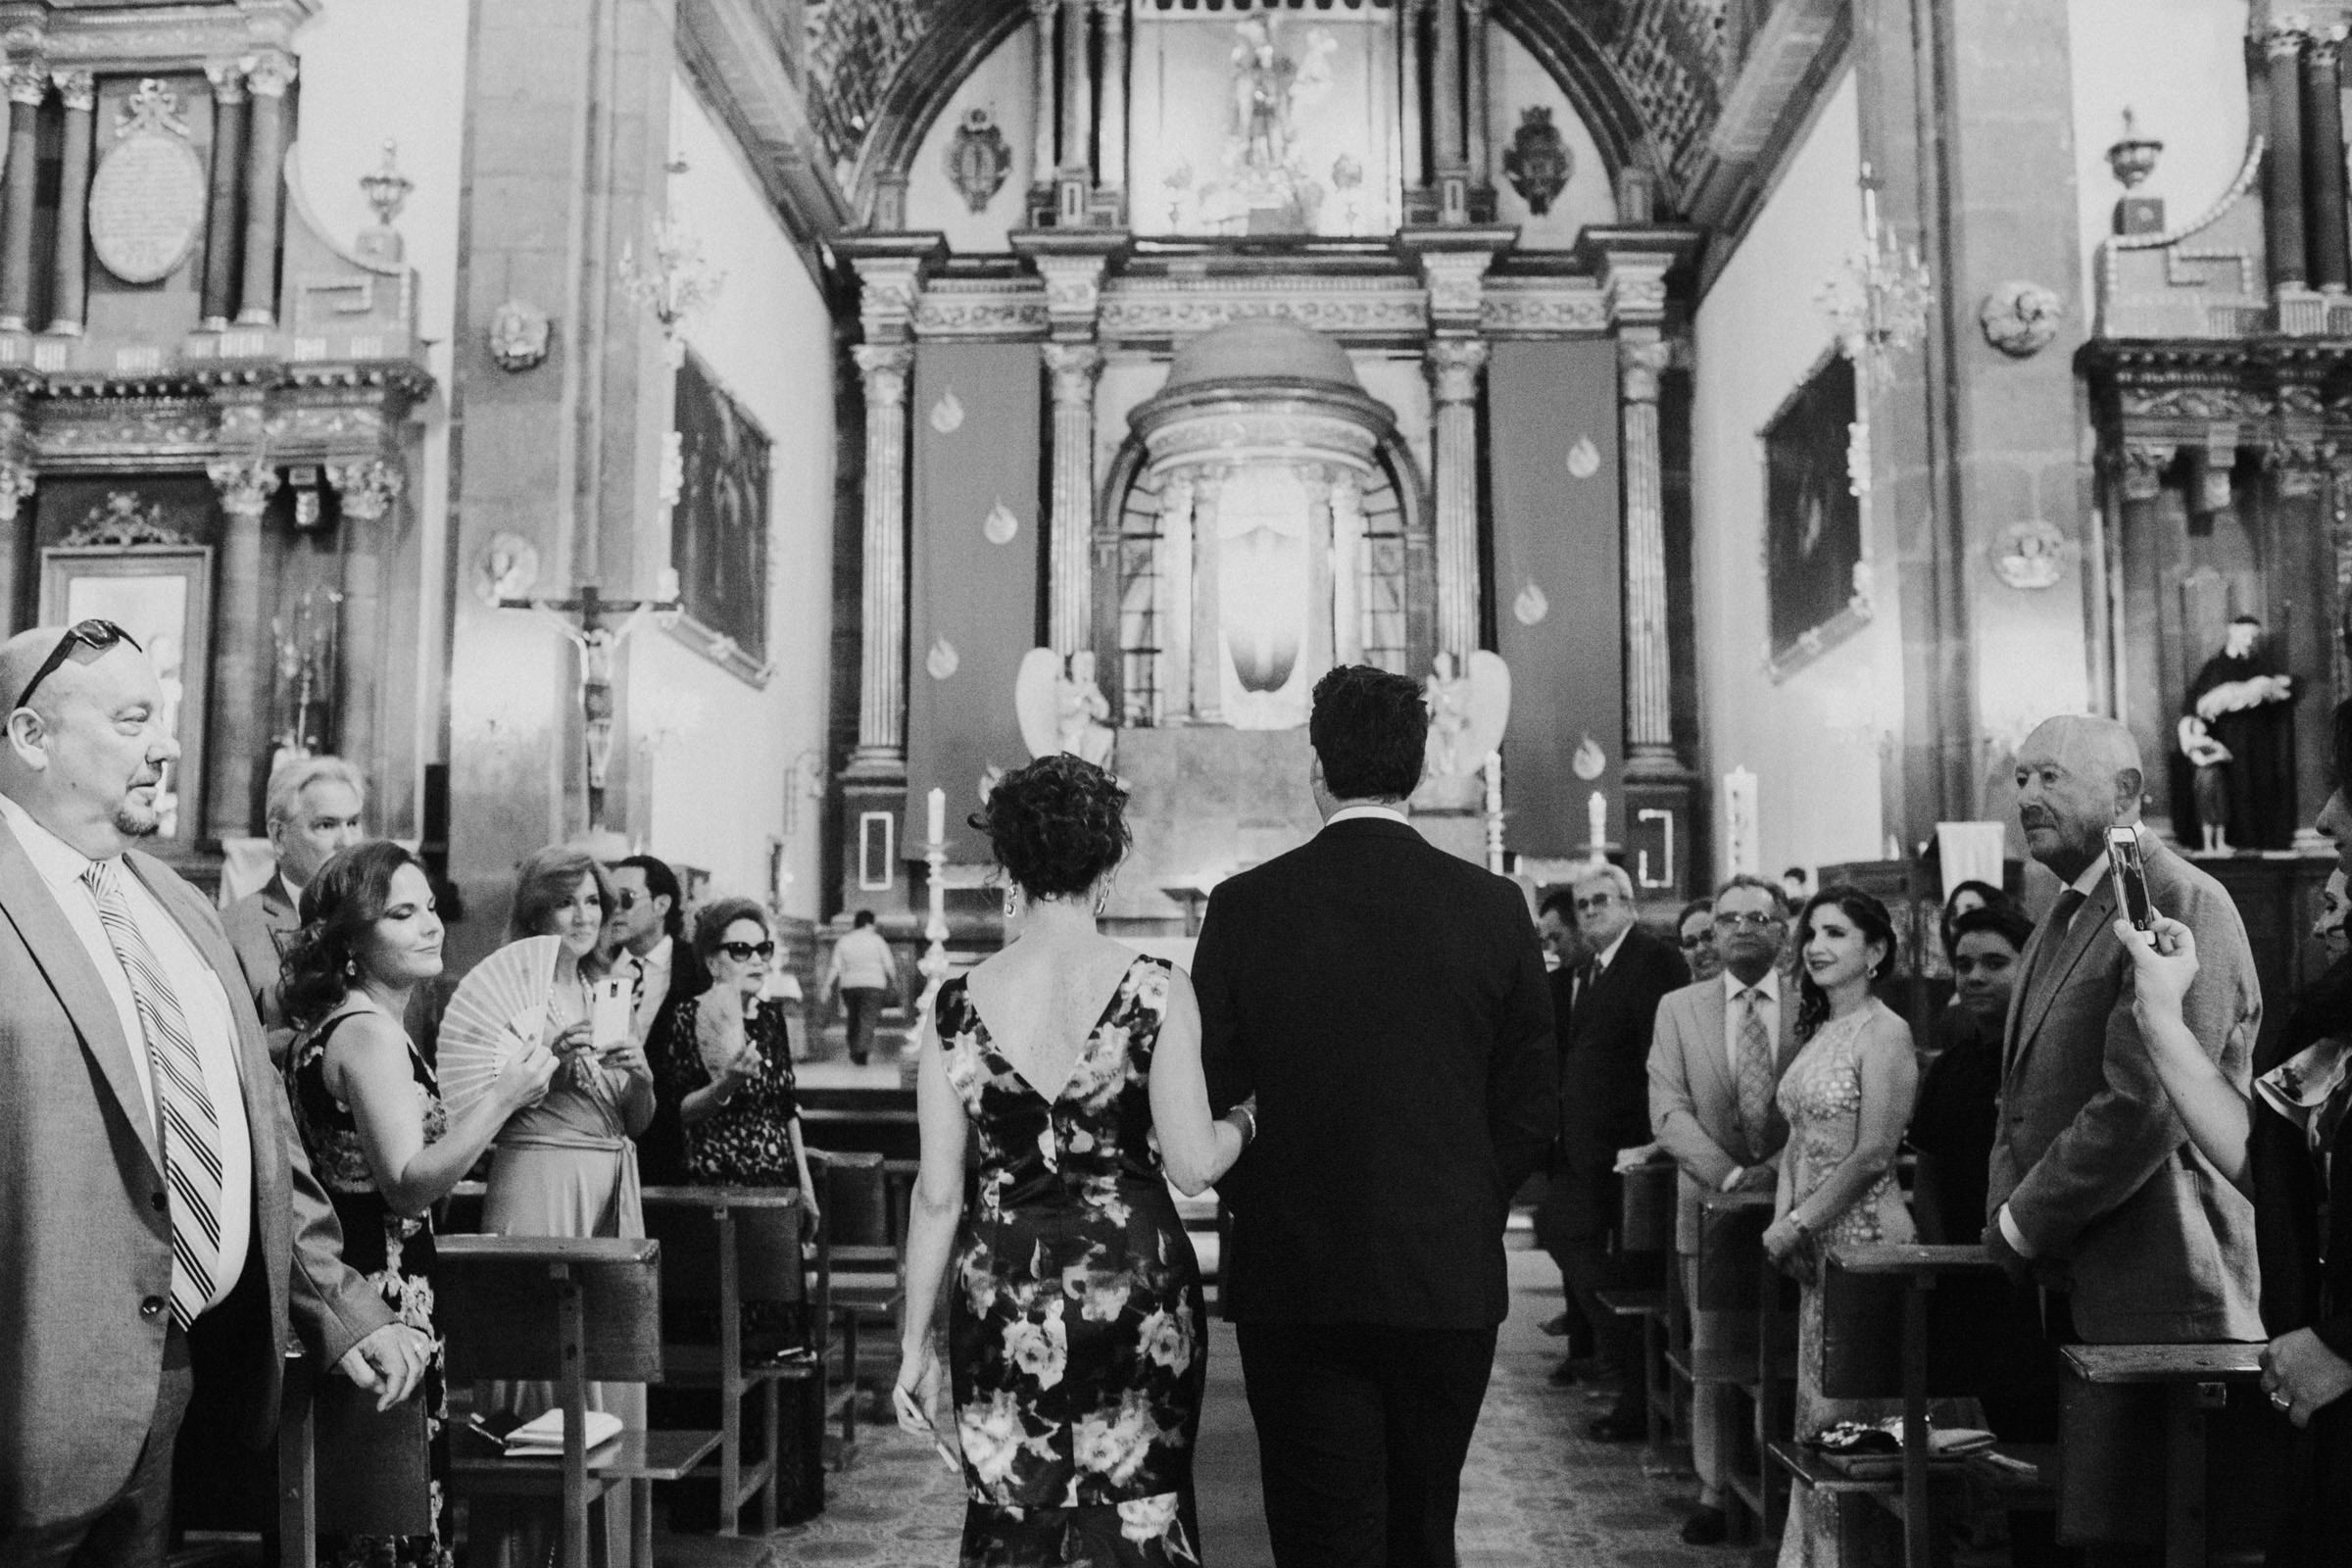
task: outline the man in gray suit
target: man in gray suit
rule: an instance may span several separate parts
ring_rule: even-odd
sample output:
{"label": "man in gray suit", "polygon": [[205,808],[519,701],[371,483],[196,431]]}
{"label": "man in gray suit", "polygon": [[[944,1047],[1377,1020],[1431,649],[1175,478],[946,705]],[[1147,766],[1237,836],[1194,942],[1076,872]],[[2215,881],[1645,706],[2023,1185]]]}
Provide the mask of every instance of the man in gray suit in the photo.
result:
{"label": "man in gray suit", "polygon": [[[2091,1344],[2262,1340],[2253,1206],[2195,1151],[2157,1077],[2132,1016],[2132,964],[2112,929],[2117,913],[2105,838],[2110,826],[2137,826],[2144,776],[2134,738],[2119,721],[2083,715],[2051,718],[2018,752],[2019,813],[2030,853],[2067,885],[2027,948],[2004,1037],[2003,1079],[1990,1166],[1985,1249],[2017,1279],[2062,1295],[2050,1326]],[[2245,931],[2232,900],[2212,877],[2176,856],[2143,829],[2138,832],[2154,906],[2192,928],[2201,967],[2181,1005],[2193,1034],[2244,1094],[2263,1004]]]}
{"label": "man in gray suit", "polygon": [[272,771],[267,790],[266,826],[278,863],[265,886],[230,905],[221,917],[246,983],[263,1020],[272,1060],[281,1062],[291,1036],[278,992],[281,975],[281,944],[298,928],[301,892],[334,854],[364,841],[365,781],[356,765],[337,756],[287,759]]}
{"label": "man in gray suit", "polygon": [[116,626],[94,620],[24,632],[0,646],[0,700],[11,702],[0,742],[0,1561],[13,1565],[160,1563],[168,1538],[172,1442],[199,1376],[246,1396],[245,1420],[220,1439],[264,1443],[277,1419],[282,1350],[292,1325],[313,1352],[390,1403],[409,1396],[423,1373],[427,1347],[342,1259],[334,1212],[306,1163],[232,952],[208,903],[163,863],[128,847],[159,826],[153,797],[177,744],[157,726],[164,697],[149,660]]}
{"label": "man in gray suit", "polygon": [[[1772,1192],[1788,1129],[1773,1101],[1779,1078],[1796,1053],[1796,997],[1777,967],[1788,911],[1780,886],[1744,873],[1727,880],[1714,901],[1715,939],[1726,964],[1723,975],[1671,992],[1659,1004],[1648,1059],[1648,1101],[1653,1135],[1680,1166],[1676,1242],[1687,1298],[1694,1301],[1702,1197],[1710,1193]],[[1716,1382],[1693,1390],[1692,1458],[1701,1486],[1699,1510],[1683,1525],[1682,1538],[1691,1544],[1719,1544],[1729,1534],[1723,1505],[1737,1445],[1739,1398],[1733,1386]],[[1754,1349],[1753,1320],[1741,1313],[1691,1311],[1691,1350],[1693,1365]]]}

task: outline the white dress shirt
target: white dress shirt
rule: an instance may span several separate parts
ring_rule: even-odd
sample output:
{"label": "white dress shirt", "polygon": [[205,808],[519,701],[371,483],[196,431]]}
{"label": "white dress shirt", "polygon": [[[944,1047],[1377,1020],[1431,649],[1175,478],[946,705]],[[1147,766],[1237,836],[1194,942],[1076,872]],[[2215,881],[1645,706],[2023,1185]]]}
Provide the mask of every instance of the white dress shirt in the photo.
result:
{"label": "white dress shirt", "polygon": [[[120,866],[116,881],[185,1016],[219,1124],[221,1172],[221,1206],[218,1279],[206,1308],[220,1305],[243,1273],[253,1225],[252,1142],[241,1092],[234,1018],[220,981],[180,927],[128,866]],[[144,1111],[151,1129],[159,1124],[151,1057],[130,983],[100,920],[94,896],[82,878],[92,860],[34,820],[17,802],[0,795],[0,814],[46,884],[104,985],[117,1013],[145,1103]]]}
{"label": "white dress shirt", "polygon": [[674,941],[665,933],[648,954],[634,959],[638,967],[638,991],[634,1007],[633,1025],[640,1041],[644,1041],[669,990],[674,955]]}
{"label": "white dress shirt", "polygon": [[1386,819],[1409,826],[1409,819],[1402,809],[1377,805],[1359,805],[1341,808],[1326,819],[1325,826],[1333,825],[1344,821],[1367,818]]}

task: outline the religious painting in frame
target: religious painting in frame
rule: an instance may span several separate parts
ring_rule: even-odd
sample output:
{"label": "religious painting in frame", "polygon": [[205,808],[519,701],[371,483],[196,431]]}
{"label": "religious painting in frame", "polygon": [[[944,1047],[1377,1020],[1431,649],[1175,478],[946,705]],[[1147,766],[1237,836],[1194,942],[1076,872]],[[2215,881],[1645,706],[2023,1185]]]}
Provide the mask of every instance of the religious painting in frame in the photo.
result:
{"label": "religious painting in frame", "polygon": [[1857,368],[1835,347],[1825,354],[1759,431],[1764,470],[1763,563],[1768,604],[1767,668],[1774,680],[1786,678],[1854,633],[1873,613],[1865,500],[1868,466],[1865,426],[1860,420]]}
{"label": "religious painting in frame", "polygon": [[60,626],[94,617],[114,621],[138,642],[153,663],[165,696],[160,724],[180,746],[180,757],[167,768],[156,798],[161,839],[192,847],[201,827],[200,793],[205,767],[213,554],[209,546],[129,547],[54,547],[41,550],[40,622]]}
{"label": "religious painting in frame", "polygon": [[768,657],[770,438],[696,354],[687,351],[675,373],[673,416],[680,482],[672,516],[672,556],[684,612],[672,631],[684,642],[755,685],[763,685],[773,671]]}

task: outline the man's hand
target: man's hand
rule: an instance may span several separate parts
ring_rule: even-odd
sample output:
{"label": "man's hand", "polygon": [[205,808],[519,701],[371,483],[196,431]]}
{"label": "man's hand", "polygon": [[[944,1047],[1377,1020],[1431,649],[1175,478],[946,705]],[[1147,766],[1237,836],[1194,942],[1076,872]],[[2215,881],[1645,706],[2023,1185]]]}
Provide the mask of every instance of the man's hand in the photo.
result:
{"label": "man's hand", "polygon": [[2352,1367],[2309,1328],[2293,1331],[2273,1342],[2263,1350],[2261,1383],[2273,1403],[2298,1427],[2307,1427],[2314,1414],[2352,1391]]}
{"label": "man's hand", "polygon": [[2034,1289],[2037,1283],[2034,1263],[2011,1246],[1996,1216],[1985,1225],[1982,1238],[1982,1244],[1988,1257],[2004,1270],[2014,1287],[2022,1291]]}
{"label": "man's hand", "polygon": [[1742,1167],[1739,1172],[1731,1191],[1737,1193],[1772,1192],[1777,1185],[1778,1173],[1770,1164],[1759,1164]]}
{"label": "man's hand", "polygon": [[359,1388],[379,1394],[377,1411],[385,1411],[410,1396],[416,1389],[429,1362],[433,1341],[417,1331],[400,1323],[384,1325],[355,1345],[339,1361],[339,1371]]}

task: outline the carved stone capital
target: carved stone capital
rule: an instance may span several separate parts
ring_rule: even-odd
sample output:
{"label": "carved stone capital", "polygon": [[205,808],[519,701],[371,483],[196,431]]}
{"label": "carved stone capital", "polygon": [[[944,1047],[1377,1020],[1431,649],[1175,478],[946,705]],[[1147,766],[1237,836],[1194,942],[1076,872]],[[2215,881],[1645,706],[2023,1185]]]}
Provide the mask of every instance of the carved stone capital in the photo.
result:
{"label": "carved stone capital", "polygon": [[920,260],[912,257],[859,258],[858,268],[860,283],[860,318],[869,344],[906,335],[918,298]]}
{"label": "carved stone capital", "polygon": [[906,397],[909,373],[913,365],[914,351],[911,345],[903,343],[861,344],[852,351],[863,376],[868,408],[903,405]]}
{"label": "carved stone capital", "polygon": [[1475,338],[1438,338],[1429,343],[1425,365],[1437,402],[1442,405],[1470,403],[1476,399],[1478,375],[1489,359],[1489,346],[1484,340]]}
{"label": "carved stone capital", "polygon": [[219,492],[223,511],[234,516],[259,517],[280,483],[276,470],[265,457],[257,457],[247,460],[220,460],[208,464],[206,471]]}
{"label": "carved stone capital", "polygon": [[22,501],[30,496],[35,486],[36,474],[31,465],[24,461],[0,459],[0,522],[14,521],[18,515]]}
{"label": "carved stone capital", "polygon": [[381,521],[405,489],[405,474],[399,466],[381,459],[329,466],[326,475],[337,492],[343,516],[364,522]]}
{"label": "carved stone capital", "polygon": [[2315,435],[2296,435],[2274,436],[2262,442],[2260,450],[2262,464],[2274,476],[2278,495],[2284,498],[2304,498],[2318,494],[2327,482],[2334,456],[2332,445]]}
{"label": "carved stone capital", "polygon": [[1056,332],[1093,331],[1100,312],[1105,258],[1100,255],[1039,255],[1033,259],[1045,285],[1045,298],[1050,320]]}
{"label": "carved stone capital", "polygon": [[2295,55],[2314,34],[2310,19],[2302,14],[2290,14],[2275,20],[2261,37],[2266,56],[2273,61]]}
{"label": "carved stone capital", "polygon": [[36,58],[16,62],[9,66],[7,75],[8,97],[12,103],[37,108],[44,102],[50,89],[50,74],[44,62]]}
{"label": "carved stone capital", "polygon": [[2118,459],[2118,472],[2125,499],[2129,501],[2151,501],[2160,493],[2164,474],[2176,458],[2178,449],[2175,443],[2134,439],[2123,442]]}
{"label": "carved stone capital", "polygon": [[1044,346],[1045,363],[1053,377],[1053,398],[1057,406],[1091,404],[1095,384],[1103,366],[1103,354],[1097,345],[1089,343],[1050,343]]}
{"label": "carved stone capital", "polygon": [[1642,251],[1629,253],[1607,252],[1601,286],[1610,321],[1618,326],[1660,324],[1668,302],[1667,275],[1673,265],[1673,257]]}
{"label": "carved stone capital", "polygon": [[87,71],[60,71],[52,74],[52,78],[68,112],[91,113],[95,106],[95,86],[93,74]]}
{"label": "carved stone capital", "polygon": [[237,61],[209,61],[204,69],[211,83],[216,104],[225,108],[243,104],[247,97],[243,68]]}
{"label": "carved stone capital", "polygon": [[1668,340],[1646,336],[1628,336],[1620,339],[1619,352],[1622,396],[1626,402],[1646,404],[1657,402],[1661,375],[1674,364],[1674,345]]}
{"label": "carved stone capital", "polygon": [[293,56],[270,53],[254,57],[245,63],[248,89],[256,97],[282,98],[290,88],[297,74],[297,66]]}

